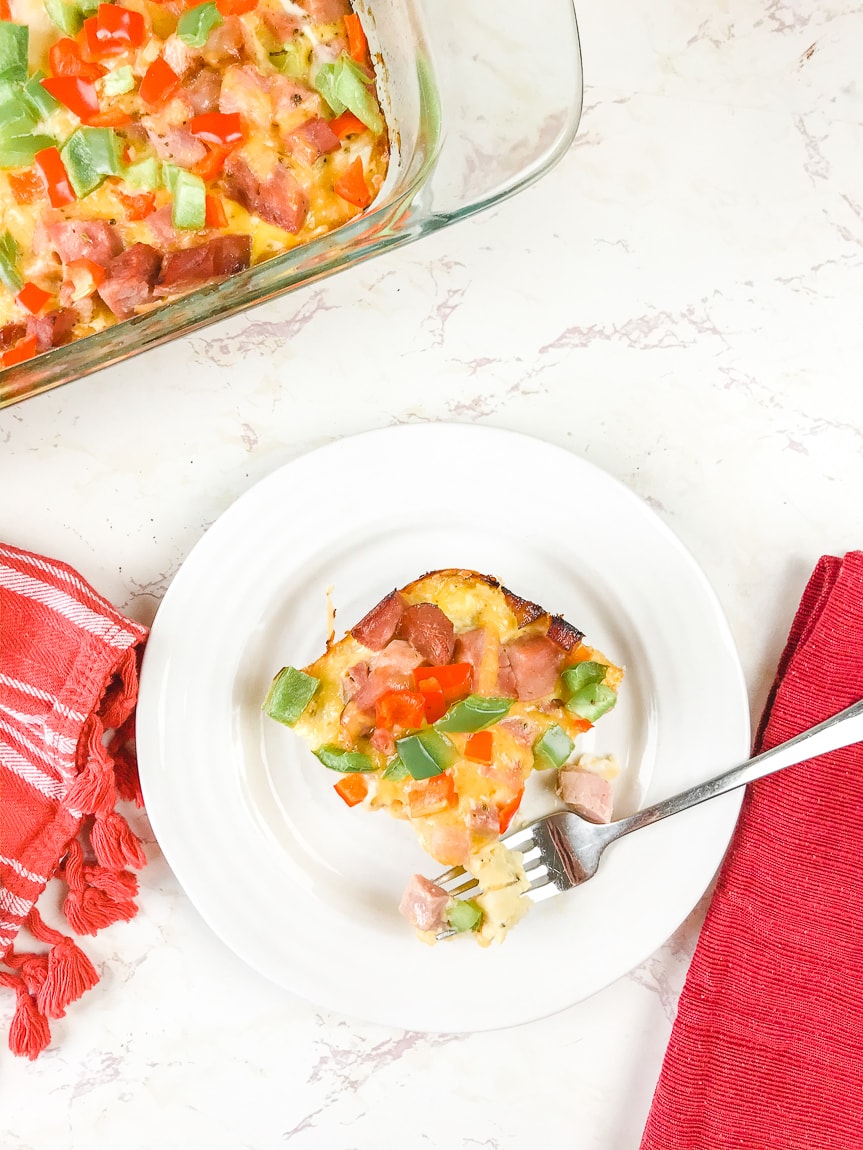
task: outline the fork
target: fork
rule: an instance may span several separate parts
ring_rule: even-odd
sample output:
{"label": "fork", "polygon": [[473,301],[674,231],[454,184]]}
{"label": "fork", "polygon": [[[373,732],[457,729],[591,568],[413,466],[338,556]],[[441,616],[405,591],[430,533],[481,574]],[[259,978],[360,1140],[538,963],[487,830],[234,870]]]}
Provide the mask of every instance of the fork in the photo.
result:
{"label": "fork", "polygon": [[[828,719],[788,740],[708,780],[624,818],[607,823],[592,823],[570,810],[554,812],[509,833],[501,840],[509,849],[521,852],[529,886],[523,893],[536,903],[584,883],[596,873],[602,853],[609,844],[622,836],[714,797],[786,768],[863,740],[863,699]],[[480,894],[478,881],[459,865],[434,880],[454,898]],[[456,932],[448,929],[438,934],[438,938],[448,937]]]}

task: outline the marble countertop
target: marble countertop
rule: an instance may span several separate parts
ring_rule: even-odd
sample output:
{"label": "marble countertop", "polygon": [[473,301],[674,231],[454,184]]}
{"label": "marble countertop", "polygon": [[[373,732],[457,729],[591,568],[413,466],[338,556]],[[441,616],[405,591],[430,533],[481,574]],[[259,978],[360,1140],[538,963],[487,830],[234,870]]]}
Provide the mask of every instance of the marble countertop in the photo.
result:
{"label": "marble countertop", "polygon": [[[134,618],[150,623],[171,578],[207,526],[245,490],[288,459],[345,434],[412,421],[466,421],[519,430],[553,442],[609,471],[645,500],[693,553],[717,591],[734,633],[757,717],[802,588],[818,556],[863,546],[863,421],[861,293],[863,270],[863,90],[859,69],[863,13],[847,0],[808,5],[792,0],[669,0],[646,8],[616,0],[581,0],[578,7],[585,67],[585,111],[576,143],[552,172],[521,195],[467,222],[132,361],[0,412],[0,536],[10,543],[64,559]],[[54,1044],[32,1065],[0,1048],[0,1140],[4,1150],[174,1150],[381,1150],[430,1147],[636,1150],[706,901],[651,959],[599,995],[558,1015],[508,1031],[446,1037],[400,1032],[330,1016],[274,987],[247,968],[211,934],[176,883],[142,814],[134,823],[148,845],[138,917],[84,942],[102,982],[53,1026]],[[5,1033],[14,1004],[1,997],[0,1025]]]}

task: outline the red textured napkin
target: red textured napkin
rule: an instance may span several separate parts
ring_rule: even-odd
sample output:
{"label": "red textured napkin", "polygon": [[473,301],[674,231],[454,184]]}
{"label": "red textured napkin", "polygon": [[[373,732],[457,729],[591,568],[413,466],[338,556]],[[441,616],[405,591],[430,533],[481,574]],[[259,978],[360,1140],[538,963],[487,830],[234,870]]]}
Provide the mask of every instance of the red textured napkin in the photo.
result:
{"label": "red textured napkin", "polygon": [[[859,743],[751,784],[696,947],[640,1150],[859,1150],[863,1145],[863,746]],[[842,559],[823,557],[810,579],[797,612],[756,739],[756,751],[770,748],[863,698],[863,552],[852,552]]]}
{"label": "red textured napkin", "polygon": [[[93,934],[114,921],[131,919],[136,913],[137,879],[128,867],[141,868],[147,861],[140,843],[115,807],[118,798],[142,802],[131,742],[131,719],[137,696],[138,664],[148,630],[122,616],[68,565],[6,546],[0,546],[0,984],[14,990],[18,996],[8,1036],[13,1053],[35,1058],[50,1043],[49,1019],[63,1017],[65,1008],[99,980],[93,965],[70,936],[46,924],[35,905],[51,876],[64,879],[63,915],[75,934]],[[21,943],[21,928],[42,946]]]}

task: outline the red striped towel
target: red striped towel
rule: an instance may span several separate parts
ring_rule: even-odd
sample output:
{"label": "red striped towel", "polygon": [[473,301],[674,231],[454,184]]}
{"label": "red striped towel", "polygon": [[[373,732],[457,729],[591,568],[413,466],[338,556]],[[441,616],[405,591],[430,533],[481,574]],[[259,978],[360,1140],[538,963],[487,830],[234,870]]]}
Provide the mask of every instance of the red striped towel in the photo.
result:
{"label": "red striped towel", "polygon": [[[747,789],[735,835],[724,862],[687,979],[642,1143],[642,1150],[858,1150],[863,1141],[863,744],[856,744],[760,780]],[[756,741],[756,750],[769,749],[863,698],[863,552],[851,552],[843,559],[823,557],[812,575],[795,618]]]}
{"label": "red striped towel", "polygon": [[[34,1058],[50,1043],[49,1019],[63,1017],[65,1008],[99,980],[93,965],[67,934],[46,924],[35,906],[50,877],[64,880],[63,914],[75,934],[93,934],[114,921],[131,919],[136,912],[137,879],[128,867],[140,868],[147,862],[140,843],[115,807],[118,798],[142,803],[131,741],[131,721],[137,696],[138,664],[148,630],[122,616],[69,566],[7,546],[0,548],[0,981],[18,995],[8,1040],[12,1052]],[[48,948],[21,943],[26,934]]]}

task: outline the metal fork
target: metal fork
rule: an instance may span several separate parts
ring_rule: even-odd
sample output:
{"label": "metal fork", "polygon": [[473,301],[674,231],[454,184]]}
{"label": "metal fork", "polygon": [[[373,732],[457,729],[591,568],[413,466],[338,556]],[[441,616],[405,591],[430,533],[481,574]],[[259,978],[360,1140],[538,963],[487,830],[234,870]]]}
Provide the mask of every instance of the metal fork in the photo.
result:
{"label": "metal fork", "polygon": [[[810,729],[708,780],[625,818],[604,824],[592,823],[571,811],[557,811],[505,835],[502,840],[508,848],[522,853],[529,888],[523,893],[534,901],[541,901],[587,881],[596,873],[602,853],[608,845],[620,837],[706,800],[793,765],[863,740],[863,704],[861,700]],[[456,898],[479,894],[478,881],[460,866],[447,871],[435,881]],[[456,932],[444,930],[438,937],[447,937]]]}

